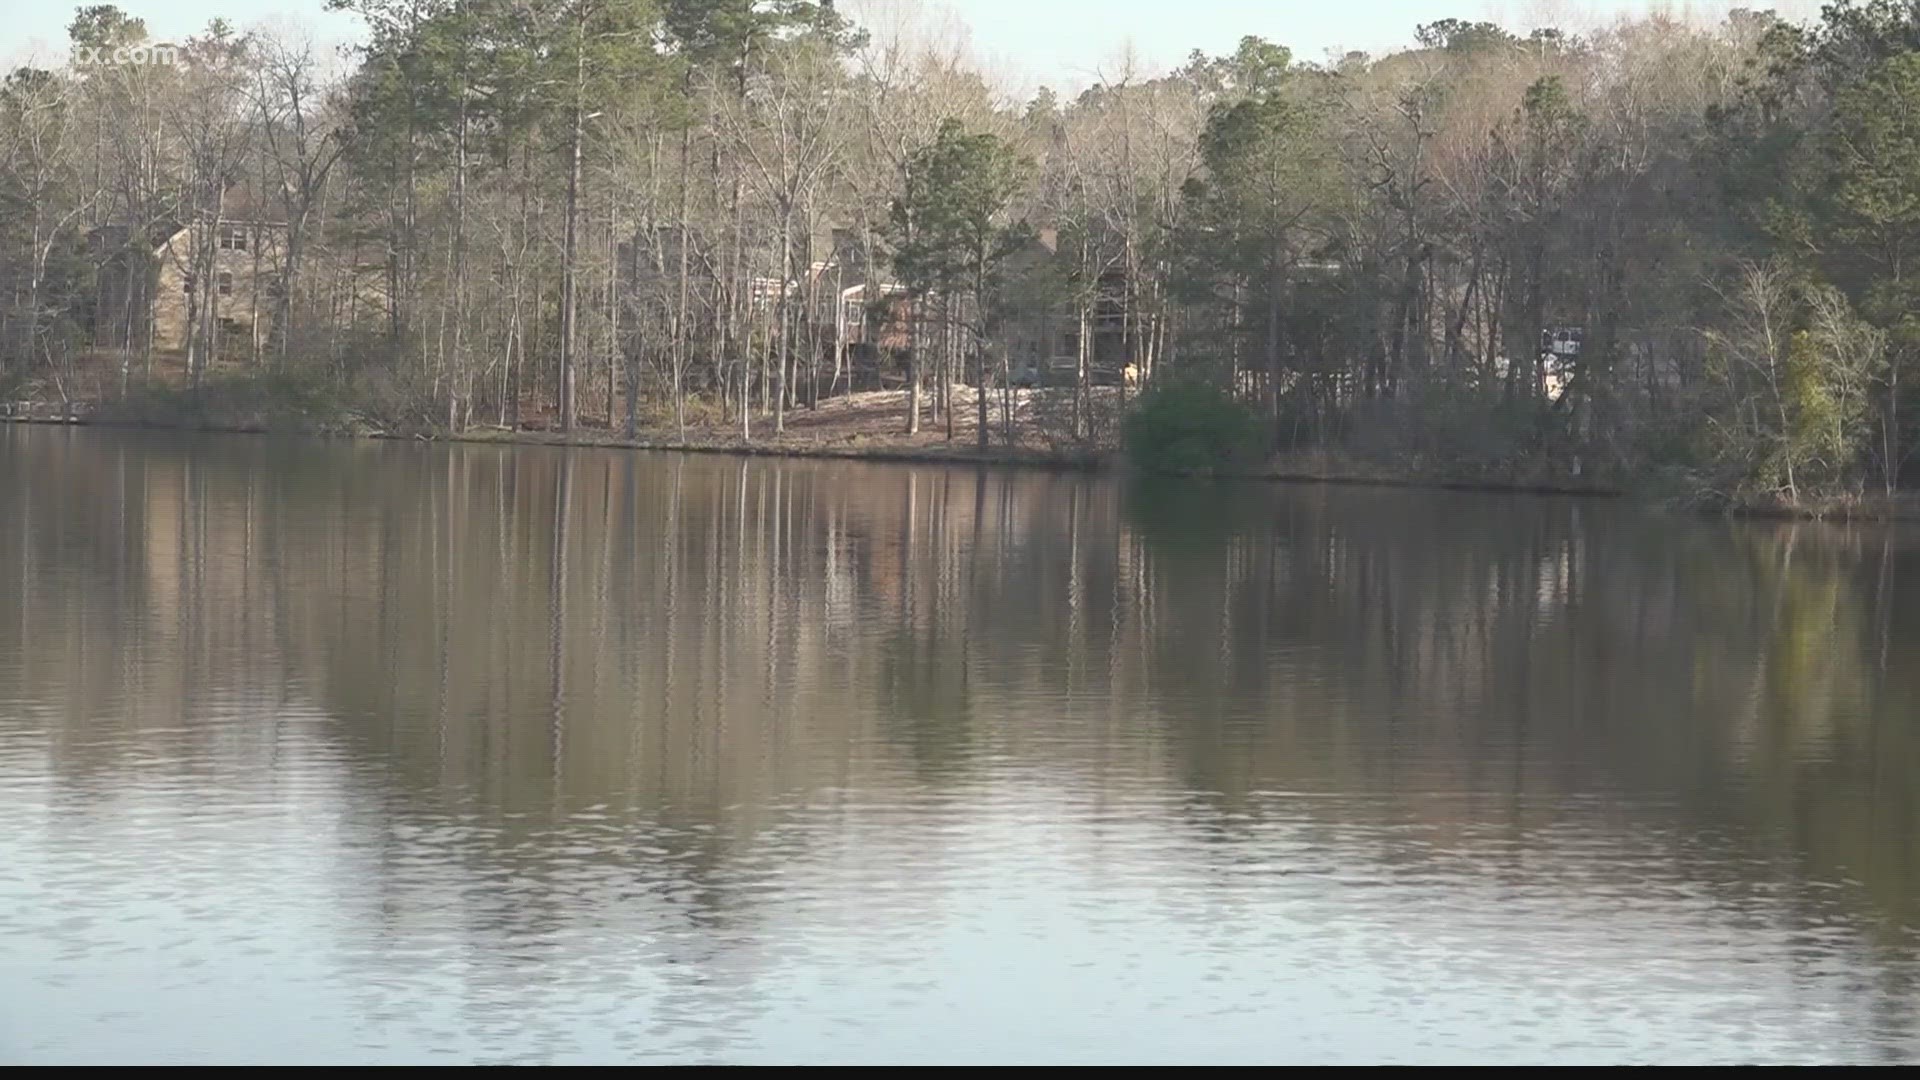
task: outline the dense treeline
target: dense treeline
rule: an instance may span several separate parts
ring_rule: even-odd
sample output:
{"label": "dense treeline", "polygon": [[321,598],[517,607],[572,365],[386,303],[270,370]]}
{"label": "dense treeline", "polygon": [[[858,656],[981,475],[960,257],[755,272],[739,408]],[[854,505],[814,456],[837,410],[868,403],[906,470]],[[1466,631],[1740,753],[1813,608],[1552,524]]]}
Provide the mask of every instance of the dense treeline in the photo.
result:
{"label": "dense treeline", "polygon": [[[0,90],[0,383],[69,391],[91,372],[111,371],[101,394],[217,376],[296,380],[423,423],[624,427],[723,422],[752,438],[863,380],[907,387],[904,426],[963,417],[980,440],[1022,438],[1018,368],[1065,359],[1072,385],[1050,391],[1057,440],[1101,441],[1140,384],[1151,406],[1175,409],[1202,385],[1235,397],[1275,448],[1335,449],[1468,473],[1657,480],[1703,495],[1794,502],[1895,490],[1920,438],[1920,323],[1911,316],[1920,251],[1920,2],[1840,0],[1806,26],[1743,10],[1712,26],[1652,18],[1579,34],[1449,20],[1418,27],[1413,48],[1307,64],[1259,37],[1159,76],[1116,70],[1077,96],[1012,100],[954,53],[870,35],[830,4],[798,0],[332,0],[364,17],[365,43],[339,72],[311,48],[218,24],[166,47],[112,6],[82,8],[69,29],[77,56],[170,60],[15,69]],[[132,330],[115,336],[102,279],[143,259],[174,259],[185,282],[218,278],[220,223],[241,217],[275,234],[250,245],[272,282],[227,312],[211,287],[188,298],[178,356]]]}

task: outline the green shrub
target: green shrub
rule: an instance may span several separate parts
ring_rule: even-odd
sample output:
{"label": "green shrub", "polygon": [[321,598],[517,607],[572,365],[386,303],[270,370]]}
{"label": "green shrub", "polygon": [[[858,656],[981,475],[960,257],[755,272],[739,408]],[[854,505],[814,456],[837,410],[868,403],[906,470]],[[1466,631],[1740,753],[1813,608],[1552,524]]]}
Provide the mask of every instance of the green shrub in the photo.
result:
{"label": "green shrub", "polygon": [[1197,383],[1156,385],[1141,395],[1126,418],[1122,434],[1129,462],[1147,472],[1180,475],[1210,475],[1246,471],[1259,463],[1267,442],[1265,425],[1257,412],[1220,389]]}

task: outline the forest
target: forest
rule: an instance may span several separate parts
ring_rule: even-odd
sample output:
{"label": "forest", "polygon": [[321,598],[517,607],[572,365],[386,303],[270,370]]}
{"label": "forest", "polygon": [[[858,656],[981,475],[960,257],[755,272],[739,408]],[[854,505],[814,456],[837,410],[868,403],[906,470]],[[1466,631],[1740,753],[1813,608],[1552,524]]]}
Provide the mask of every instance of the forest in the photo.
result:
{"label": "forest", "polygon": [[1822,508],[1898,498],[1920,440],[1920,0],[1835,0],[1806,23],[1741,9],[1714,23],[1651,15],[1565,32],[1453,19],[1417,26],[1404,49],[1307,59],[1261,36],[1159,73],[1119,59],[1076,93],[1012,91],[957,44],[862,23],[825,0],[328,0],[360,16],[366,33],[348,54],[218,21],[180,42],[152,41],[142,21],[109,4],[76,11],[66,63],[15,67],[0,86],[0,397],[183,404],[225,393],[425,430],[726,431],[741,441],[778,439],[797,418],[851,393],[887,390],[898,430],[992,446],[1126,447],[1143,465],[1220,472],[1289,453],[1329,453],[1417,476],[1596,483],[1732,504]]}

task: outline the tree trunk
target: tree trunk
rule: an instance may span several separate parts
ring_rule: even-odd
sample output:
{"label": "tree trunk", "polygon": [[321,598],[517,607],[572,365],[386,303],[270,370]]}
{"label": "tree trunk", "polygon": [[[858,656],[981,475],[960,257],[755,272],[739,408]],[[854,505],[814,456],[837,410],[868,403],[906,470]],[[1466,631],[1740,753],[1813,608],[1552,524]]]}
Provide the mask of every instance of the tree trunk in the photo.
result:
{"label": "tree trunk", "polygon": [[563,242],[557,393],[558,422],[561,431],[571,431],[578,420],[574,389],[577,340],[577,235],[585,114],[585,11],[584,7],[576,23],[576,66],[571,128]]}

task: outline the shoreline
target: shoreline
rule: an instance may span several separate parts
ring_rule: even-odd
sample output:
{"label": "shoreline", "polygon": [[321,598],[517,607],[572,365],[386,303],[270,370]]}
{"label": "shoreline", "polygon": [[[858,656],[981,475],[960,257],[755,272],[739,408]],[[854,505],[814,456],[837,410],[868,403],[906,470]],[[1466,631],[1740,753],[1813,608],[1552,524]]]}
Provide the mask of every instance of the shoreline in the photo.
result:
{"label": "shoreline", "polygon": [[[1127,468],[1118,450],[1058,450],[994,447],[983,452],[968,439],[905,445],[850,435],[837,442],[796,440],[790,436],[750,442],[727,436],[677,438],[642,434],[634,438],[595,427],[566,432],[479,426],[459,433],[442,430],[344,430],[259,423],[170,423],[102,418],[70,410],[63,415],[0,415],[0,424],[46,427],[89,427],[119,430],[244,435],[279,437],[628,450],[755,457],[1034,469],[1053,472],[1122,473]],[[1652,507],[1675,503],[1621,486],[1546,480],[1463,478],[1363,465],[1358,459],[1329,450],[1281,453],[1260,469],[1202,477],[1171,477],[1175,479],[1341,486],[1628,501]],[[1747,519],[1891,525],[1920,521],[1920,496],[1905,496],[1888,506],[1885,501],[1798,507],[1787,506],[1680,504],[1691,509]]]}
{"label": "shoreline", "polygon": [[631,438],[619,433],[584,428],[571,432],[477,428],[462,432],[368,432],[344,437],[397,441],[441,442],[488,445],[618,449],[741,456],[874,461],[928,464],[956,464],[1032,468],[1060,471],[1105,472],[1117,467],[1112,453],[1103,451],[1057,452],[1024,448],[990,448],[983,452],[971,442],[913,446],[845,442],[840,444],[782,441],[775,435],[765,441],[639,436]]}
{"label": "shoreline", "polygon": [[1103,450],[1053,451],[1034,448],[993,447],[983,452],[970,440],[941,441],[924,445],[901,445],[850,439],[836,443],[798,441],[770,435],[765,441],[745,441],[735,437],[662,437],[643,433],[633,438],[600,428],[581,428],[571,432],[531,429],[513,430],[486,425],[455,433],[440,429],[400,430],[332,430],[322,427],[285,427],[254,423],[158,423],[108,418],[0,415],[0,423],[36,427],[77,427],[115,430],[244,435],[271,437],[633,450],[742,456],[978,465],[1086,472],[1118,471],[1118,452]]}

